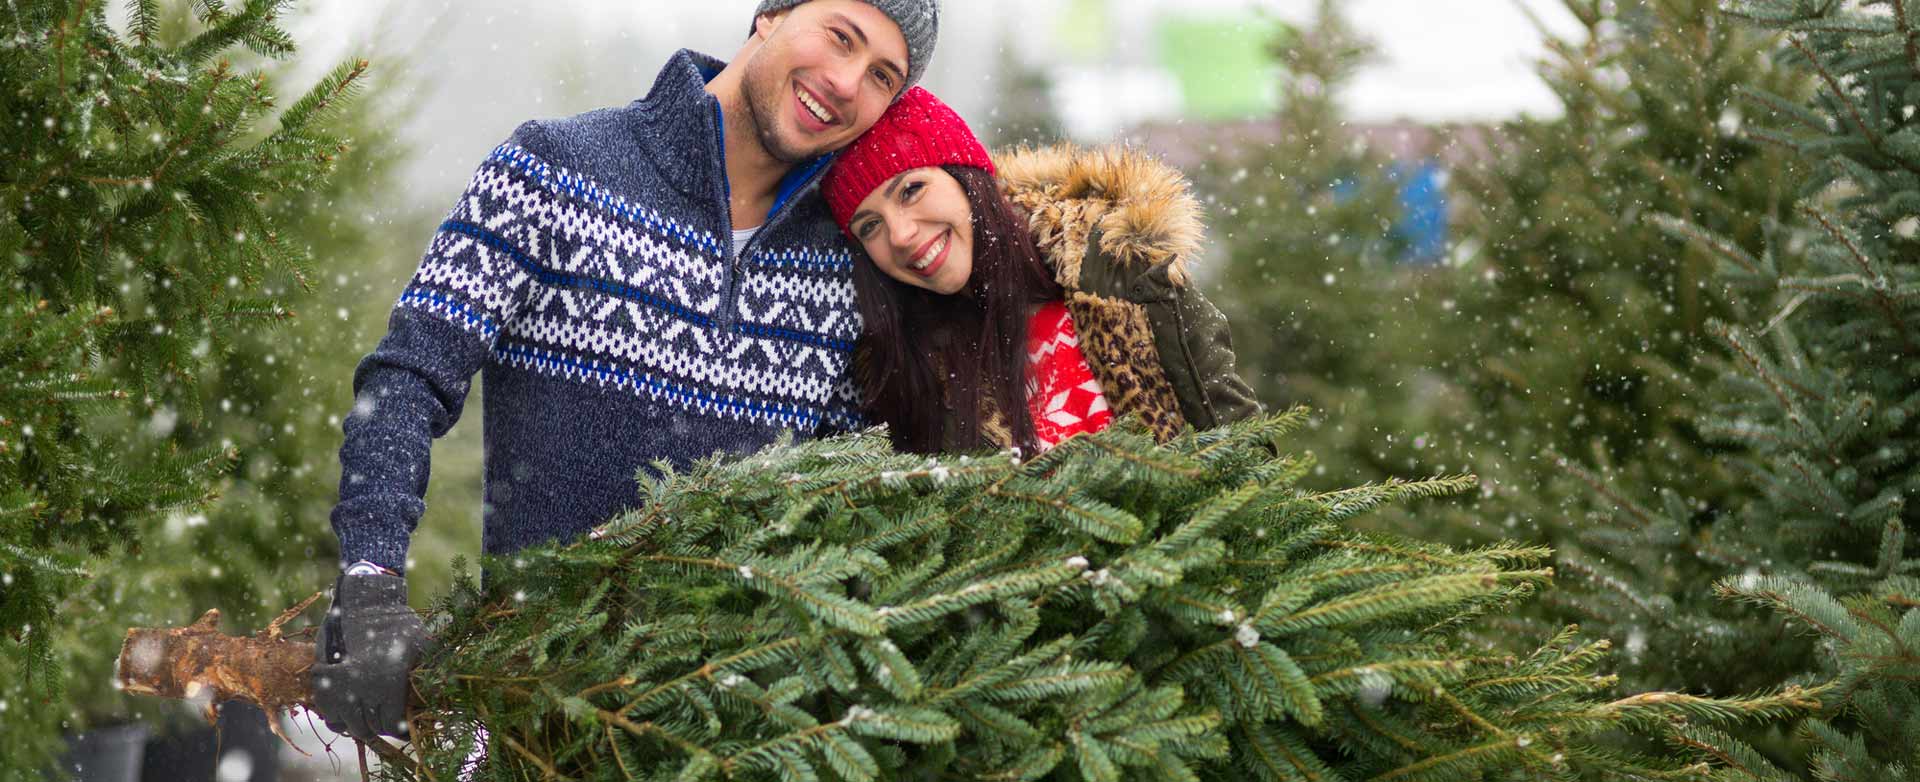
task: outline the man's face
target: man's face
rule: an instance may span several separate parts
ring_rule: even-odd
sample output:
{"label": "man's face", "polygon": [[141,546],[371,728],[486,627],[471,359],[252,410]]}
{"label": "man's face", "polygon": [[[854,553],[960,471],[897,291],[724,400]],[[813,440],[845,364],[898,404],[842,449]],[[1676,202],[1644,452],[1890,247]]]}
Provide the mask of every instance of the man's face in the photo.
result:
{"label": "man's face", "polygon": [[870,127],[904,88],[909,53],[902,33],[887,15],[862,0],[812,0],[785,12],[757,18],[755,34],[765,39],[749,58],[742,82],[743,96],[760,141],[772,157],[787,164],[798,163],[847,146]]}

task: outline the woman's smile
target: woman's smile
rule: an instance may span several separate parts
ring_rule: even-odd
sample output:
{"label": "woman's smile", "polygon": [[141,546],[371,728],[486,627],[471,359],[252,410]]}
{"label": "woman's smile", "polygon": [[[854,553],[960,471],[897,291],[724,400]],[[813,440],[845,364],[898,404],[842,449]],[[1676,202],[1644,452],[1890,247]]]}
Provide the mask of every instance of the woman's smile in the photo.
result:
{"label": "woman's smile", "polygon": [[909,268],[915,273],[925,278],[931,278],[943,266],[951,246],[951,230],[944,231],[926,244],[909,262]]}

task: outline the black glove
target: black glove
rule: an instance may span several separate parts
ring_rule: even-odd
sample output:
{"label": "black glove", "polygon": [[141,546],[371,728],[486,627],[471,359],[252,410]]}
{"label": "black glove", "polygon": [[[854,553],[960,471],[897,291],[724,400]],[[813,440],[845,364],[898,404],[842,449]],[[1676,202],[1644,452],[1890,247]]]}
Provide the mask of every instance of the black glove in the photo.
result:
{"label": "black glove", "polygon": [[316,704],[327,727],[368,743],[383,735],[407,738],[406,709],[410,692],[409,675],[429,641],[420,618],[408,605],[404,578],[395,574],[342,575],[337,582],[333,601],[317,636],[316,663],[312,669]]}

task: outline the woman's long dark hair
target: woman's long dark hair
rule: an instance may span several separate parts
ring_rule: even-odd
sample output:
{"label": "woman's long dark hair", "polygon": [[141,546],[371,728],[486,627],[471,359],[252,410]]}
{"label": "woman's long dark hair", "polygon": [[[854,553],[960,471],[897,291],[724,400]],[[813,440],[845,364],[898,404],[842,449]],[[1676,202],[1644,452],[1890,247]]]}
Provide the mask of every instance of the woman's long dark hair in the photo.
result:
{"label": "woman's long dark hair", "polygon": [[857,305],[865,323],[860,348],[865,361],[860,382],[868,416],[888,425],[896,449],[930,454],[942,451],[949,442],[962,448],[991,446],[984,430],[983,403],[997,411],[1014,444],[1031,454],[1036,436],[1025,399],[1027,324],[1036,303],[1060,299],[1062,291],[1036,249],[1025,219],[984,169],[966,166],[942,166],[960,182],[971,212],[974,258],[970,277],[961,294],[943,295],[897,281],[883,273],[871,259],[854,266]]}

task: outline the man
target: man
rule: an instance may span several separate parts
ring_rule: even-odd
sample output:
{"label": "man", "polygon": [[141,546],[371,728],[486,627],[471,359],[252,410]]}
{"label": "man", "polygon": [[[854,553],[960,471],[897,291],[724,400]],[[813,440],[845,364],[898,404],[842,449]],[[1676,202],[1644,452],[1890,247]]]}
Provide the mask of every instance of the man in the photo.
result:
{"label": "man", "polygon": [[814,187],[832,152],[850,144],[923,74],[934,48],[939,14],[935,0],[762,0],[747,41],[728,64],[684,49],[670,59],[644,100],[565,119],[524,123],[481,166],[437,234],[391,315],[388,334],[355,371],[356,404],[344,425],[340,501],[331,514],[345,568],[318,643],[316,699],[330,727],[364,740],[403,734],[408,675],[425,637],[407,604],[403,575],[410,536],[424,508],[431,442],[456,423],[475,371],[484,373],[485,552],[497,555],[549,540],[575,538],[637,502],[636,473],[659,459],[681,466],[716,452],[747,452],[771,443],[782,430],[812,435],[849,426],[855,401],[846,371],[859,326],[852,299],[852,253]]}

